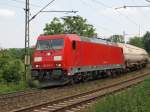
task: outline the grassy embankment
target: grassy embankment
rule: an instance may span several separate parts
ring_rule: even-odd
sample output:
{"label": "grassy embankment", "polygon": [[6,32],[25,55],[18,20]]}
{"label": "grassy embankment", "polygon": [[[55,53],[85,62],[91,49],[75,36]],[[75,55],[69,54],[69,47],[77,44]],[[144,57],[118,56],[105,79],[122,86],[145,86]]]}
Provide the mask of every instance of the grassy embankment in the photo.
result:
{"label": "grassy embankment", "polygon": [[149,78],[144,81],[144,82],[137,86],[129,89],[128,90],[115,95],[111,95],[104,98],[99,101],[92,107],[87,111],[92,112],[150,112],[150,78]]}
{"label": "grassy embankment", "polygon": [[24,90],[28,88],[29,88],[27,84],[23,82],[21,82],[17,84],[11,83],[13,84],[7,84],[9,85],[6,84],[2,84],[1,82],[0,87],[0,94],[6,93],[10,93],[18,91]]}
{"label": "grassy embankment", "polygon": [[[24,64],[24,58],[25,52],[24,52],[25,50],[21,48],[13,48],[9,49],[1,49],[0,52],[0,93],[5,93],[18,91],[23,90],[30,87],[28,85],[33,86],[29,84],[32,82],[30,82],[30,78],[29,77],[31,76],[29,71],[28,75],[26,77],[27,80],[25,80],[25,76],[23,75],[25,75]],[[32,55],[34,50],[31,47],[30,52]]]}

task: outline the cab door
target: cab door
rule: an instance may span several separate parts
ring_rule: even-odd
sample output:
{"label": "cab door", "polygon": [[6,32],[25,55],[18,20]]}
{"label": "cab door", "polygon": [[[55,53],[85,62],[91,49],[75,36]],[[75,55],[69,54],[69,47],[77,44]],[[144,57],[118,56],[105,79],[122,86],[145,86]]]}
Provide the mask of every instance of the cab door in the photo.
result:
{"label": "cab door", "polygon": [[73,52],[72,50],[73,56],[73,66],[77,67],[81,66],[82,56],[80,43],[81,42],[73,40],[72,43],[72,48]]}

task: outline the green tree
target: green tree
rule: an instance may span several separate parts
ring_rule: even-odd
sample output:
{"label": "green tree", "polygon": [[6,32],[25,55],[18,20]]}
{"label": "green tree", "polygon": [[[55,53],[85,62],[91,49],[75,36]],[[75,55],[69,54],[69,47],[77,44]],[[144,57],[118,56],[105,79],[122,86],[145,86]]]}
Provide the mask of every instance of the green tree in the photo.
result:
{"label": "green tree", "polygon": [[46,24],[45,28],[44,29],[44,35],[58,34],[69,33],[75,33],[79,35],[90,37],[97,35],[95,31],[96,29],[92,26],[94,25],[87,24],[87,20],[83,18],[80,16],[69,16],[59,19],[55,17],[50,23],[51,24]]}
{"label": "green tree", "polygon": [[132,38],[131,37],[128,43],[135,46],[142,48],[144,48],[143,38],[141,37],[136,37],[136,36]]}
{"label": "green tree", "polygon": [[10,48],[12,49],[8,49],[7,51],[10,57],[14,59],[21,59],[23,61],[24,60],[25,50],[22,48]]}
{"label": "green tree", "polygon": [[150,53],[150,32],[146,32],[146,33],[143,37],[144,47],[146,50],[146,51]]}
{"label": "green tree", "polygon": [[0,79],[2,75],[2,72],[5,67],[9,62],[10,60],[10,56],[8,54],[7,50],[5,50],[1,49],[0,52]]}
{"label": "green tree", "polygon": [[50,24],[47,23],[44,29],[44,35],[48,35],[59,34],[63,34],[65,32],[64,29],[64,24],[56,17],[54,18],[53,19],[50,23]]}
{"label": "green tree", "polygon": [[7,50],[3,49],[1,49],[0,52],[0,82],[1,82],[5,81],[3,79],[3,72],[4,70],[7,66],[10,60],[10,56],[8,54]]}
{"label": "green tree", "polygon": [[13,83],[11,82],[16,83],[17,83],[21,80],[23,76],[22,76],[24,71],[24,67],[22,61],[18,60],[14,60],[10,62],[9,62],[4,66],[2,74],[2,77],[7,84],[9,83]]}
{"label": "green tree", "polygon": [[[0,53],[0,82],[5,82],[7,83],[14,82],[16,83],[20,81],[22,77],[24,70],[24,66],[20,56],[21,56],[22,50],[20,49],[8,49],[6,50],[1,50]],[[19,52],[17,51],[19,50]]]}
{"label": "green tree", "polygon": [[112,42],[115,42],[124,43],[124,37],[121,35],[113,35],[108,39]]}

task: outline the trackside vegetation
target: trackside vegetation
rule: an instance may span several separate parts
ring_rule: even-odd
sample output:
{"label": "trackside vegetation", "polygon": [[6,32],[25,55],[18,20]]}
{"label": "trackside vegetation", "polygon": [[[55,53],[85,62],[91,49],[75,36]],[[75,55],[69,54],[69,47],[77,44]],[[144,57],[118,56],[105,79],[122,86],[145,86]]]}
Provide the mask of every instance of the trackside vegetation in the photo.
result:
{"label": "trackside vegetation", "polygon": [[90,112],[149,112],[150,110],[150,78],[147,79],[141,84],[135,87],[131,88],[126,91],[119,93],[115,95],[111,95],[104,98],[95,104],[90,110]]}
{"label": "trackside vegetation", "polygon": [[12,92],[24,89],[28,87],[24,79],[24,70],[23,57],[24,53],[23,51],[25,50],[21,49],[1,49],[0,52],[0,93],[5,93]]}

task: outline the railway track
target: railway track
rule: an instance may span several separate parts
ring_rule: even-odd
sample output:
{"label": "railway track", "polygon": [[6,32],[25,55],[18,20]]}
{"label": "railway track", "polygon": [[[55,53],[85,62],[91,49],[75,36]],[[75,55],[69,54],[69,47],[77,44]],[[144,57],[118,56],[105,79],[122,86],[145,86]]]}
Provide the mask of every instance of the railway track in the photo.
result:
{"label": "railway track", "polygon": [[78,111],[83,108],[90,104],[97,99],[106,95],[108,95],[115,92],[122,90],[139,83],[143,81],[146,77],[150,76],[150,73],[146,73],[139,76],[133,77],[131,77],[123,81],[122,81],[108,85],[86,92],[85,92],[78,94],[70,96],[56,100],[47,102],[32,106],[24,108],[22,108],[18,110],[14,110],[11,112],[73,112]]}
{"label": "railway track", "polygon": [[12,99],[18,97],[22,97],[28,95],[32,95],[33,93],[33,95],[38,92],[41,92],[37,89],[30,89],[28,90],[27,90],[16,92],[4,94],[0,94],[0,102],[8,99]]}

